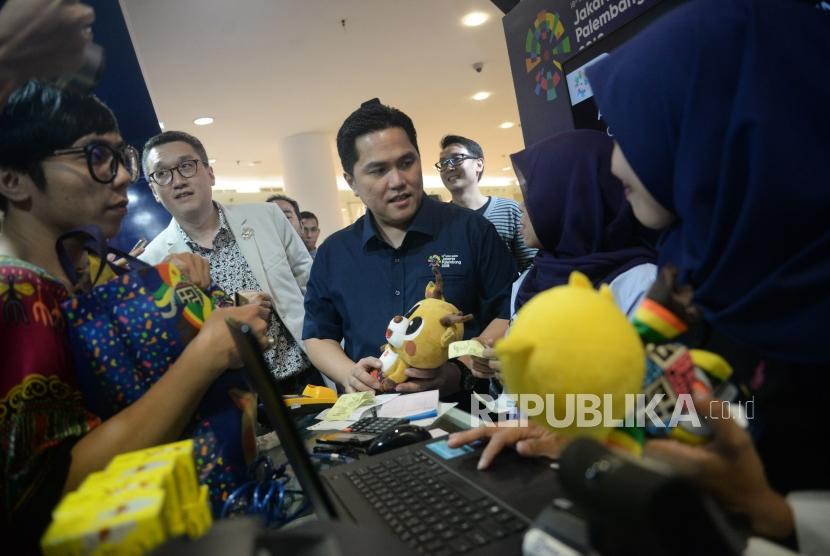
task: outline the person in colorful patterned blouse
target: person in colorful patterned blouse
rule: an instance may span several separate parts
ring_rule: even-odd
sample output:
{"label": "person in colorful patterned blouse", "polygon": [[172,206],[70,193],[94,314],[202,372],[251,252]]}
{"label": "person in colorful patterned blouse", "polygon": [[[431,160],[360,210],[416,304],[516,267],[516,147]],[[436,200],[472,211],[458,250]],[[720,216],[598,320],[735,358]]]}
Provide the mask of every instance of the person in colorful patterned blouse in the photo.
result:
{"label": "person in colorful patterned blouse", "polygon": [[[265,325],[254,306],[217,309],[166,374],[138,401],[104,422],[86,409],[78,392],[60,304],[70,296],[72,287],[58,259],[54,245],[60,234],[82,226],[97,225],[107,237],[115,236],[128,209],[127,189],[139,174],[137,151],[123,142],[113,113],[97,98],[63,91],[32,81],[11,95],[0,116],[0,355],[0,529],[12,531],[27,553],[36,551],[36,543],[62,494],[74,489],[89,473],[103,468],[116,454],[176,440],[211,382],[226,369],[238,364],[238,356],[224,320],[229,317],[251,324],[265,343]],[[175,263],[191,276],[208,276],[207,266],[192,255],[178,255]],[[83,266],[86,254],[80,249],[75,266]]]}

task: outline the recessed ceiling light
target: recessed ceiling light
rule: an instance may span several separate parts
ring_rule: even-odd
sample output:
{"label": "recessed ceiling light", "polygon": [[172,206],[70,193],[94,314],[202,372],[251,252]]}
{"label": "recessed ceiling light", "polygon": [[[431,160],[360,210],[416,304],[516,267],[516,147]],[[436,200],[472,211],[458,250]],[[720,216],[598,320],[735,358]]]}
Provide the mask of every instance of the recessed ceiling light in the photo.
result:
{"label": "recessed ceiling light", "polygon": [[165,128],[164,123],[160,121],[157,123],[159,124],[159,128],[163,131]]}
{"label": "recessed ceiling light", "polygon": [[498,126],[503,129],[508,129],[514,127],[515,125],[513,122],[505,121]]}
{"label": "recessed ceiling light", "polygon": [[211,165],[216,163],[216,159],[209,159],[210,160],[208,161],[210,165],[211,163]]}
{"label": "recessed ceiling light", "polygon": [[200,117],[193,120],[193,123],[200,126],[209,125],[215,122],[213,117]]}
{"label": "recessed ceiling light", "polygon": [[488,99],[491,95],[491,93],[486,91],[482,91],[475,93],[472,97],[472,99],[478,101],[482,101]]}
{"label": "recessed ceiling light", "polygon": [[471,12],[463,17],[462,20],[463,25],[471,27],[478,26],[484,23],[489,19],[489,15],[483,12]]}
{"label": "recessed ceiling light", "polygon": [[248,166],[255,166],[261,164],[261,162],[260,160],[257,160],[249,162]]}

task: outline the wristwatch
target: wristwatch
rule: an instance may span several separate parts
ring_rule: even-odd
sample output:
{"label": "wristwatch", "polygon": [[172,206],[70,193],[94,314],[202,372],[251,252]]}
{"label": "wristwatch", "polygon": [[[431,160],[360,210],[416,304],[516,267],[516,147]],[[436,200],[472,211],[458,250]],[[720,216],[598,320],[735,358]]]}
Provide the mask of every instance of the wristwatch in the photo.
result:
{"label": "wristwatch", "polygon": [[456,359],[450,359],[449,362],[455,365],[459,368],[460,374],[459,389],[464,392],[472,392],[476,385],[476,379],[469,368],[462,362]]}

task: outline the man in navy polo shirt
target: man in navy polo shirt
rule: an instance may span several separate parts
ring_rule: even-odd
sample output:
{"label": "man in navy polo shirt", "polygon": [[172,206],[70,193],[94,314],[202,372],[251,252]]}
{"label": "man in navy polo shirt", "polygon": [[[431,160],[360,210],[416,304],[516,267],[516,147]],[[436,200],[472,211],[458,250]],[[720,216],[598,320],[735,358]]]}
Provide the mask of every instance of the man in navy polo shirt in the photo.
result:
{"label": "man in navy polo shirt", "polygon": [[[350,226],[331,235],[319,248],[307,287],[303,335],[309,356],[316,367],[348,391],[373,390],[380,386],[370,372],[381,367],[378,357],[389,320],[396,314],[403,315],[424,296],[425,286],[432,278],[429,257],[440,256],[445,299],[475,318],[465,324],[465,337],[499,337],[507,327],[511,283],[516,272],[513,260],[491,223],[470,210],[428,199],[424,194],[421,164],[414,126],[409,116],[374,99],[365,103],[345,120],[337,135],[337,145],[346,181],[367,207],[367,213]],[[437,369],[407,369],[408,381],[397,386],[400,393],[440,388],[442,396],[473,388],[474,379],[465,365],[451,361]]]}

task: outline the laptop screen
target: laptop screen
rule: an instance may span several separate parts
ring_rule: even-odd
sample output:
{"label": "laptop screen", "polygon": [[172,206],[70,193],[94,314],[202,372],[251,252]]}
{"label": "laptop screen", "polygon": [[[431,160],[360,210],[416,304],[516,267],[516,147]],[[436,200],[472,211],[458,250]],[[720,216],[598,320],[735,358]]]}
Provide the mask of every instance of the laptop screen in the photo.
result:
{"label": "laptop screen", "polygon": [[252,329],[246,324],[234,322],[230,318],[227,322],[242,359],[247,377],[251,386],[258,394],[266,410],[267,415],[279,438],[284,451],[305,494],[311,502],[320,521],[337,520],[338,516],[332,500],[326,491],[309,457],[303,442],[292,421],[287,408],[282,400],[284,394],[278,382],[273,380],[264,360],[262,350]]}

